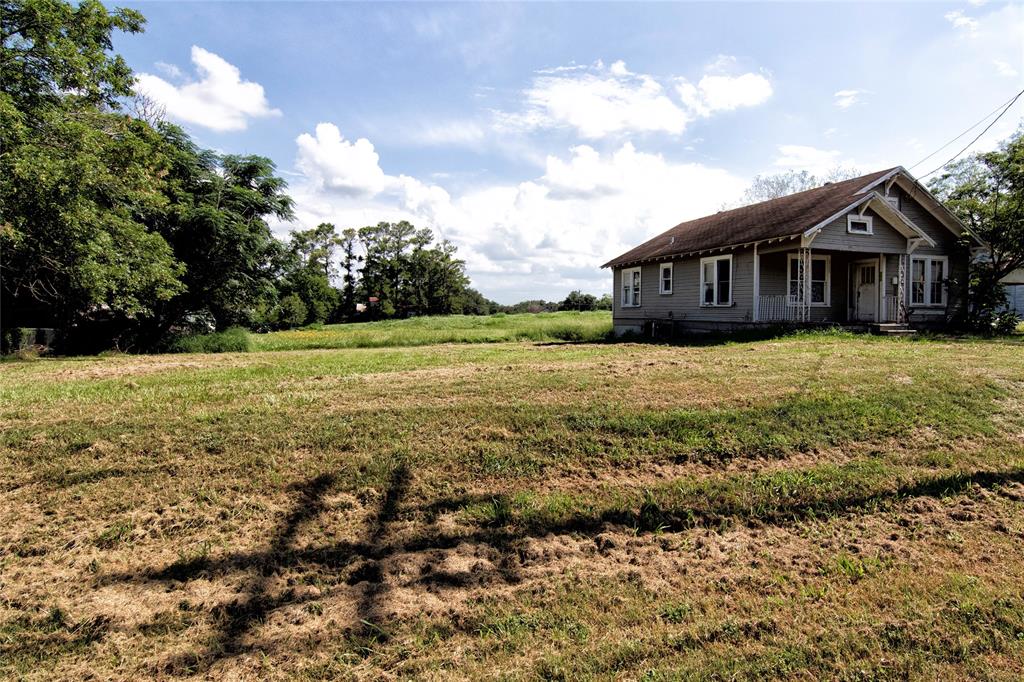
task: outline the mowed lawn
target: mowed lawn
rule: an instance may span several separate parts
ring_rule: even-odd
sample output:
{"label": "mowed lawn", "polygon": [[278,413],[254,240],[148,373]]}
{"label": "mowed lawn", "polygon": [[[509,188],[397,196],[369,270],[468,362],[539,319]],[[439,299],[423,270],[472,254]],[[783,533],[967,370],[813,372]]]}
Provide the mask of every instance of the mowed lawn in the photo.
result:
{"label": "mowed lawn", "polygon": [[1018,341],[917,341],[809,333],[767,341],[701,346],[519,343],[50,360],[0,364],[0,677],[36,679],[546,679],[1020,679],[1024,671],[1024,348]]}

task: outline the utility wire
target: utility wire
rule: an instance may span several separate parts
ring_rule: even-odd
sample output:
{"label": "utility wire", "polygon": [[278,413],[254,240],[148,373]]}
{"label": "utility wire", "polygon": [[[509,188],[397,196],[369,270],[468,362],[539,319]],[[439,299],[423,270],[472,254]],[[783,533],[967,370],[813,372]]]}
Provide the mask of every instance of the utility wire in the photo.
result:
{"label": "utility wire", "polygon": [[972,131],[1001,109],[1009,104],[1015,98],[1011,98],[996,107],[996,108],[987,114],[981,119],[957,136],[914,164],[908,167],[907,170],[912,170],[922,164]]}
{"label": "utility wire", "polygon": [[992,121],[969,143],[952,157],[948,160],[930,172],[917,177],[922,179],[935,173],[954,161],[984,135],[1013,105],[1024,93],[1023,89],[1012,98]]}

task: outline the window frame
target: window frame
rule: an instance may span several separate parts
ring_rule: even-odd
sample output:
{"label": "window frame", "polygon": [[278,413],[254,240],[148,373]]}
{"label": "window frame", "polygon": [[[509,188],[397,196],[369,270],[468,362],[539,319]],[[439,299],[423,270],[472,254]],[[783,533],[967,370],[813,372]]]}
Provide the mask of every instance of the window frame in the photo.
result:
{"label": "window frame", "polygon": [[[910,257],[908,296],[910,305],[914,307],[945,308],[948,304],[948,293],[946,284],[949,278],[949,256],[944,256],[922,255]],[[914,302],[914,294],[913,289],[915,282],[913,278],[914,266],[915,262],[922,262],[924,266],[923,294],[924,298],[923,302]],[[939,280],[941,296],[938,302],[932,300],[933,287],[936,283],[933,277],[932,266],[936,262],[942,262],[943,279]]]}
{"label": "window frame", "polygon": [[[710,308],[715,307],[733,307],[734,280],[735,272],[733,258],[733,254],[724,254],[726,255],[712,256],[700,258],[698,299],[700,307]],[[729,261],[729,300],[725,302],[719,301],[719,292],[718,261]],[[713,296],[715,302],[709,303],[704,302],[705,281],[704,278],[705,266],[708,263],[714,263]]]}
{"label": "window frame", "polygon": [[[659,264],[659,295],[670,295],[673,293],[674,279],[674,264],[671,262]],[[665,274],[666,268],[668,271],[668,289],[665,288],[665,283],[666,279]]]}
{"label": "window frame", "polygon": [[[813,273],[813,260],[825,260],[824,301],[819,303],[811,301],[808,305],[811,307],[831,307],[831,256],[827,254],[816,255],[812,253],[811,255],[812,265],[811,270]],[[799,253],[789,253],[787,263],[787,278],[786,282],[787,302],[789,306],[797,306],[802,305],[799,295],[794,298],[789,293],[791,280],[790,277],[792,270],[792,262],[799,260]]]}
{"label": "window frame", "polygon": [[[636,266],[629,268],[622,268],[620,276],[620,305],[624,308],[637,308],[641,306],[642,300],[642,266]],[[627,302],[626,291],[626,286],[627,276],[629,277],[630,287],[630,294],[636,294],[631,297],[631,302]],[[632,280],[633,273],[639,273],[639,281],[635,292],[633,291]]]}
{"label": "window frame", "polygon": [[[873,235],[873,217],[868,215],[861,215],[847,214],[847,232],[850,234],[866,236]],[[867,227],[867,231],[854,230],[852,226],[854,222],[860,222],[865,223]]]}

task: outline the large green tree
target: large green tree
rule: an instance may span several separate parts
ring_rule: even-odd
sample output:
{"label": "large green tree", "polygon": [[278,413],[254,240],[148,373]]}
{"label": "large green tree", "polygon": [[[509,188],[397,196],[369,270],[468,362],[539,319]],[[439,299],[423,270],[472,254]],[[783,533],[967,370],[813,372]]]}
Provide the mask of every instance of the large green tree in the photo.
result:
{"label": "large green tree", "polygon": [[140,31],[144,20],[132,10],[107,11],[99,2],[84,2],[75,6],[54,0],[0,1],[0,278],[6,318],[11,310],[30,310],[30,315],[66,330],[87,314],[142,316],[151,313],[155,303],[181,292],[180,269],[165,241],[148,230],[143,217],[161,207],[160,178],[169,164],[159,139],[148,126],[117,113],[120,99],[131,93],[132,75],[122,58],[108,54],[113,30]]}
{"label": "large green tree", "polygon": [[152,226],[172,246],[175,256],[186,268],[181,280],[187,289],[162,307],[159,327],[164,330],[190,315],[208,311],[221,329],[236,325],[248,325],[261,304],[276,297],[276,283],[284,267],[283,245],[272,235],[269,220],[285,221],[292,217],[292,200],[286,193],[286,183],[276,175],[273,162],[261,156],[220,155],[199,148],[176,126],[160,124],[162,135],[172,151],[174,160],[164,188],[169,204],[166,210],[152,217]]}
{"label": "large green tree", "polygon": [[941,175],[931,181],[930,188],[988,247],[988,256],[973,260],[970,275],[969,290],[971,295],[970,320],[975,326],[987,329],[994,323],[1006,298],[1000,280],[1015,270],[1024,267],[1024,134],[1020,130],[994,151],[972,155],[947,167]]}

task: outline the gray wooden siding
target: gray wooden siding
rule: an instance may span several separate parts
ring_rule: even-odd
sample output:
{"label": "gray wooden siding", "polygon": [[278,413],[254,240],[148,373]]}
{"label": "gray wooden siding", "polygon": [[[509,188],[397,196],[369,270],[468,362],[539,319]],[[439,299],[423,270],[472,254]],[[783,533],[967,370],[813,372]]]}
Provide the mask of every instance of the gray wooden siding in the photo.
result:
{"label": "gray wooden siding", "polygon": [[726,307],[700,307],[700,257],[691,257],[673,261],[673,293],[666,295],[659,294],[659,270],[661,263],[647,263],[642,266],[641,277],[641,307],[622,307],[621,302],[621,268],[615,268],[613,278],[614,291],[613,304],[613,319],[624,323],[655,319],[666,319],[733,322],[751,321],[753,312],[753,250],[749,248],[733,252],[733,305]]}
{"label": "gray wooden siding", "polygon": [[[812,249],[832,249],[844,251],[855,251],[869,253],[906,253],[907,239],[870,208],[864,214],[872,217],[873,234],[867,235],[848,233],[847,215],[842,216],[824,227],[811,244]],[[856,211],[850,213],[856,215]]]}
{"label": "gray wooden siding", "polygon": [[[915,249],[913,256],[936,255],[944,255],[949,257],[950,276],[955,279],[965,280],[969,264],[969,255],[958,246],[959,238],[939,221],[917,201],[907,193],[900,191],[900,201],[901,211],[936,243],[935,248],[924,242]],[[925,307],[912,307],[909,298],[909,285],[910,271],[908,262],[908,293],[907,306],[912,309],[912,315],[918,317],[938,317],[947,315],[947,308]],[[956,291],[947,290],[947,307],[952,310],[965,304],[963,296],[958,296]],[[898,191],[894,186],[893,191]]]}

